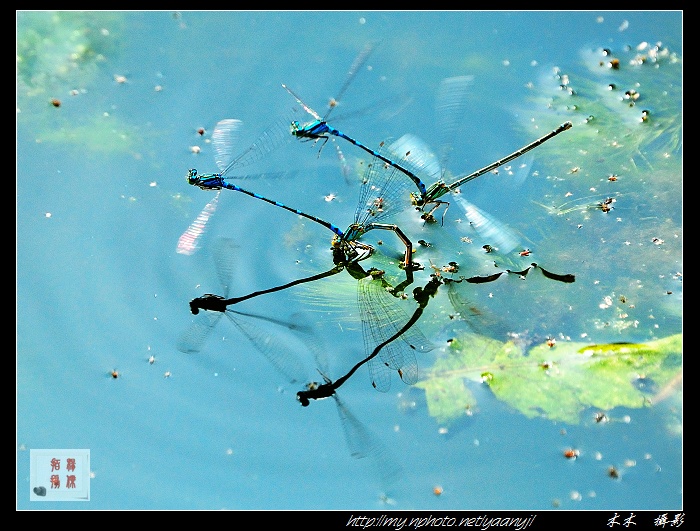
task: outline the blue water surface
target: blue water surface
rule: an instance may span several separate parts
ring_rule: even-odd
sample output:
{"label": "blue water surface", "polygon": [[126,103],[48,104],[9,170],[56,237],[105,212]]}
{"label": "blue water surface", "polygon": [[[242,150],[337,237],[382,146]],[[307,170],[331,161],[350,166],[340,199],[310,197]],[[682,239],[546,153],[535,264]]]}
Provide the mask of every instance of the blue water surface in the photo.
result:
{"label": "blue water surface", "polygon": [[[370,41],[377,46],[333,112],[338,128],[374,147],[412,132],[438,150],[442,139],[435,120],[435,94],[443,78],[473,75],[472,93],[453,145],[448,171],[460,175],[480,168],[571,119],[575,126],[510,166],[464,185],[462,195],[517,235],[533,261],[554,272],[577,274],[572,286],[530,274],[523,283],[459,286],[474,308],[491,311],[511,334],[540,345],[551,335],[558,343],[643,343],[682,333],[682,68],[666,58],[640,73],[638,85],[620,86],[620,110],[601,107],[615,72],[603,64],[613,55],[623,57],[622,72],[637,49],[647,52],[658,44],[682,60],[682,12],[678,11],[346,11],[18,12],[17,17],[17,509],[64,510],[526,510],[682,511],[682,374],[662,391],[640,374],[637,386],[652,386],[646,405],[582,408],[570,422],[544,412],[528,416],[481,383],[469,382],[474,401],[454,423],[437,420],[422,387],[405,385],[395,373],[388,393],[375,391],[363,366],[337,394],[384,451],[358,460],[351,455],[333,398],[301,407],[294,395],[309,381],[320,381],[319,367],[336,379],[365,356],[355,281],[347,273],[241,303],[240,310],[298,323],[302,314],[324,346],[325,361],[314,357],[294,329],[262,322],[306,368],[305,380],[290,384],[228,319],[222,319],[199,354],[179,352],[177,342],[193,321],[187,302],[205,293],[242,295],[331,269],[331,232],[313,222],[234,191],[224,190],[193,255],[177,253],[178,240],[216,193],[187,185],[187,171],[218,172],[210,135],[224,117],[243,120],[242,149],[295,102],[280,86],[285,83],[321,114],[338,91],[355,56]],[[291,139],[259,163],[231,174],[232,182],[346,228],[353,220],[366,153],[342,139],[321,146]],[[484,254],[454,201],[441,224],[425,224],[410,206],[395,220],[416,244],[416,286],[424,286],[435,267],[456,261],[466,276],[493,272],[493,260]],[[29,452],[41,448],[86,448],[92,456],[89,502],[30,502]],[[418,326],[436,348],[416,361],[425,378],[436,359],[450,355],[450,340],[467,330],[442,286]],[[363,267],[382,267],[398,278],[402,246],[392,233],[375,231],[362,238],[379,250]],[[235,245],[232,283],[223,287],[211,252],[221,237]],[[573,136],[592,119],[633,132],[614,139]],[[656,144],[635,128],[643,109],[650,111]],[[564,203],[589,196],[592,209],[561,215]],[[615,209],[606,214],[594,204],[608,196],[616,196]],[[562,100],[568,88],[560,74],[567,74],[580,99]],[[262,172],[288,172],[280,178],[235,178]],[[410,314],[415,306],[410,299],[401,306]],[[388,479],[395,463],[402,471]],[[603,411],[608,422],[594,420]]]}

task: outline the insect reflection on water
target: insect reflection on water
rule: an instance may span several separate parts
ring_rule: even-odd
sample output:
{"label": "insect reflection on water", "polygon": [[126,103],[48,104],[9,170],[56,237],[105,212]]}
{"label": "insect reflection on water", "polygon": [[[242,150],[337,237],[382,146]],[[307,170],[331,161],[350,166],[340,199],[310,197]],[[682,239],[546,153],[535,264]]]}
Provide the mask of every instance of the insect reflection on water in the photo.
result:
{"label": "insect reflection on water", "polygon": [[288,322],[265,316],[235,311],[227,307],[225,298],[233,281],[234,266],[237,247],[231,239],[221,238],[215,243],[213,252],[216,269],[224,296],[207,294],[190,302],[191,312],[196,315],[190,326],[178,339],[177,349],[185,353],[199,353],[224,314],[250,342],[253,347],[265,356],[272,365],[292,383],[303,380],[304,367],[300,359],[289,349],[288,345],[278,332],[269,329],[268,323],[298,333],[300,329],[298,323]]}
{"label": "insect reflection on water", "polygon": [[[352,457],[356,459],[369,458],[372,462],[372,466],[378,474],[383,487],[388,488],[400,478],[403,472],[402,467],[392,454],[386,445],[355,416],[338,394],[337,387],[341,386],[344,380],[339,379],[334,387],[325,394],[325,398],[331,397],[335,403],[348,448]],[[298,393],[298,398],[306,392],[313,392],[323,386],[327,386],[333,383],[329,376],[327,346],[323,340],[315,333],[307,335],[307,343],[316,362],[318,371],[325,383],[309,382],[303,392]],[[308,320],[308,316],[304,316],[303,321],[298,318],[304,329],[312,331],[317,330],[318,326]],[[360,364],[358,364],[343,378],[351,376]],[[302,405],[309,405],[308,399],[304,400],[300,398]]]}

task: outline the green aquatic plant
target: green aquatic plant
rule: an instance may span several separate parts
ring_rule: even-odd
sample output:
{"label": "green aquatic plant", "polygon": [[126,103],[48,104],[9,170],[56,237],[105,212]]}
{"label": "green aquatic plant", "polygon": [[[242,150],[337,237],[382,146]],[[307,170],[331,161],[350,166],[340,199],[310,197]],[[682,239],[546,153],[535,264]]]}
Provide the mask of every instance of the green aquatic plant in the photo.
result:
{"label": "green aquatic plant", "polygon": [[581,421],[581,413],[590,407],[606,411],[617,407],[638,408],[653,406],[655,396],[662,398],[662,390],[678,379],[682,369],[682,334],[676,335],[642,344],[618,343],[595,345],[574,342],[541,344],[525,352],[522,347],[512,342],[504,343],[472,334],[466,334],[452,341],[447,353],[437,361],[416,386],[425,391],[429,414],[443,425],[452,424],[476,406],[477,400],[467,384],[487,385],[496,398],[503,401],[527,417],[542,417],[575,425]]}
{"label": "green aquatic plant", "polygon": [[549,123],[555,115],[557,120],[571,120],[575,126],[566,134],[566,141],[546,144],[538,149],[538,154],[546,158],[554,155],[575,162],[579,176],[596,175],[601,165],[623,167],[630,173],[651,169],[664,160],[679,156],[682,145],[682,58],[659,44],[642,43],[637,46],[614,50],[603,48],[584,50],[581,54],[584,70],[579,64],[553,68],[535,83],[529,83],[534,108],[521,115],[528,120],[527,127],[545,120]]}
{"label": "green aquatic plant", "polygon": [[49,128],[37,134],[37,141],[58,144],[73,145],[94,153],[130,152],[137,148],[137,140],[134,134],[129,133],[130,129],[129,125],[117,117],[93,115],[86,118],[86,123],[67,125],[55,128]]}
{"label": "green aquatic plant", "polygon": [[94,81],[99,72],[100,65],[117,47],[114,34],[120,25],[124,14],[98,11],[87,12],[65,11],[18,11],[17,16],[17,69],[18,99],[28,97],[51,94],[51,91],[64,87],[71,89],[82,87]]}
{"label": "green aquatic plant", "polygon": [[[541,129],[564,120],[571,120],[574,126],[556,142],[546,143],[537,149],[538,172],[530,182],[542,187],[529,200],[538,207],[532,216],[547,215],[548,220],[534,218],[531,225],[541,227],[539,249],[547,242],[561,260],[581,264],[576,272],[582,282],[574,288],[580,293],[570,299],[584,332],[603,329],[620,332],[625,329],[649,329],[643,339],[657,338],[661,326],[667,336],[678,331],[682,307],[682,188],[683,176],[682,143],[682,57],[662,44],[641,43],[634,46],[623,46],[612,41],[605,45],[583,49],[576,60],[544,70],[530,85],[529,105],[519,109],[523,128],[530,132],[534,124]],[[616,306],[598,305],[609,295],[614,301],[619,294],[631,295],[629,304]]]}
{"label": "green aquatic plant", "polygon": [[125,15],[119,12],[89,11],[18,11],[17,16],[17,121],[36,141],[77,147],[83,151],[132,153],[135,149],[133,126],[104,112],[106,107],[95,101],[109,92],[102,89],[106,83],[112,84],[124,81],[117,74],[104,70],[118,53]]}

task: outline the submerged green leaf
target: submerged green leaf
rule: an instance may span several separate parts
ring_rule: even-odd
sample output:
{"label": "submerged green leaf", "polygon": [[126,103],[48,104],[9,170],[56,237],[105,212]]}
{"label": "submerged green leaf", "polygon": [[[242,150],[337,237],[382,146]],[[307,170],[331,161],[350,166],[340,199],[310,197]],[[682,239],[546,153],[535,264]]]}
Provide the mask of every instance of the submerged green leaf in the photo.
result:
{"label": "submerged green leaf", "polygon": [[22,11],[17,13],[17,68],[18,100],[37,95],[50,94],[53,89],[69,87],[80,87],[93,82],[99,74],[100,64],[104,63],[109,56],[119,50],[119,42],[116,36],[120,34],[124,21],[124,14],[117,12],[95,11],[88,12],[74,11]]}
{"label": "submerged green leaf", "polygon": [[653,405],[652,395],[677,378],[682,368],[682,334],[641,344],[617,343],[601,345],[589,345],[582,343],[558,343],[553,347],[539,345],[525,352],[513,342],[503,343],[471,334],[467,334],[452,342],[448,355],[437,360],[427,377],[416,386],[425,390],[429,413],[440,423],[450,424],[462,416],[466,408],[472,408],[477,402],[464,383],[469,380],[489,387],[495,396],[530,418],[540,416],[556,421],[579,424],[581,412],[589,408],[608,410],[618,407],[641,408]]}
{"label": "submerged green leaf", "polygon": [[77,146],[88,151],[98,153],[102,152],[113,153],[119,152],[130,153],[136,148],[136,142],[133,134],[129,134],[130,126],[118,118],[110,117],[91,116],[87,118],[85,123],[67,125],[54,129],[48,129],[37,134],[38,141],[48,143]]}
{"label": "submerged green leaf", "polygon": [[418,382],[415,386],[425,390],[428,410],[431,417],[435,418],[438,423],[443,424],[449,424],[471,409],[476,403],[476,399],[461,377],[453,377],[448,376],[441,378],[434,378]]}

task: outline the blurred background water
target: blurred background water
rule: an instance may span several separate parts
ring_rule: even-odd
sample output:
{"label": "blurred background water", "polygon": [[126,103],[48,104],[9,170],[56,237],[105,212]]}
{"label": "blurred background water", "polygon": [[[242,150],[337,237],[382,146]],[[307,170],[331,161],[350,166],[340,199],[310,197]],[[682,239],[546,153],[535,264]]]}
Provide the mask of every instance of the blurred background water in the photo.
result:
{"label": "blurred background water", "polygon": [[[663,342],[682,334],[682,11],[466,12],[39,12],[19,11],[17,15],[17,503],[18,509],[524,509],[682,510],[682,371],[680,346],[616,359],[629,368],[576,372],[576,356],[556,357],[566,345]],[[225,318],[199,354],[178,352],[176,342],[193,320],[187,302],[205,293],[222,293],[211,251],[222,236],[235,243],[233,295],[241,295],[330,269],[330,233],[313,222],[225,189],[193,255],[176,253],[177,241],[214,195],[186,184],[187,169],[218,172],[210,135],[219,119],[234,118],[244,121],[241,149],[295,101],[280,86],[284,82],[321,114],[341,86],[352,60],[369,41],[379,44],[342,99],[330,123],[372,147],[412,132],[439,150],[434,97],[443,78],[474,76],[466,113],[453,142],[448,171],[459,176],[486,165],[571,119],[573,127],[505,168],[462,186],[462,196],[492,217],[500,234],[515,233],[523,244],[510,257],[577,277],[574,284],[557,283],[531,272],[524,281],[506,275],[493,284],[458,285],[462,316],[442,285],[418,326],[437,348],[417,360],[421,383],[410,387],[395,377],[388,393],[373,390],[364,366],[337,392],[345,405],[387,451],[376,458],[353,459],[333,399],[301,407],[294,396],[304,383],[289,384]],[[288,171],[287,177],[230,181],[343,227],[353,220],[365,152],[338,138],[348,171],[346,179],[335,146],[290,141],[244,173]],[[335,380],[363,357],[364,347],[357,304],[357,281],[345,274],[241,303],[240,310],[292,321],[302,312],[326,346],[327,372]],[[493,261],[454,200],[441,225],[424,223],[410,207],[395,220],[418,246],[414,258],[424,266],[414,285],[424,285],[433,269],[455,260],[464,276],[493,273]],[[92,453],[90,502],[30,502],[29,452],[39,448],[87,448]],[[526,352],[517,360],[505,360],[461,334],[475,327],[463,309],[490,315]],[[396,277],[401,248],[393,235],[369,233],[365,239],[380,251],[363,265],[383,268]],[[308,381],[319,380],[318,362],[288,328],[266,324],[306,366]],[[438,362],[461,355],[483,355],[484,366],[462,366],[446,377]],[[392,482],[382,475],[392,460],[403,469]],[[555,367],[557,378],[547,392],[542,375]],[[508,387],[525,371],[538,375]],[[608,213],[596,206],[613,197]],[[496,374],[491,387],[478,377]]]}

